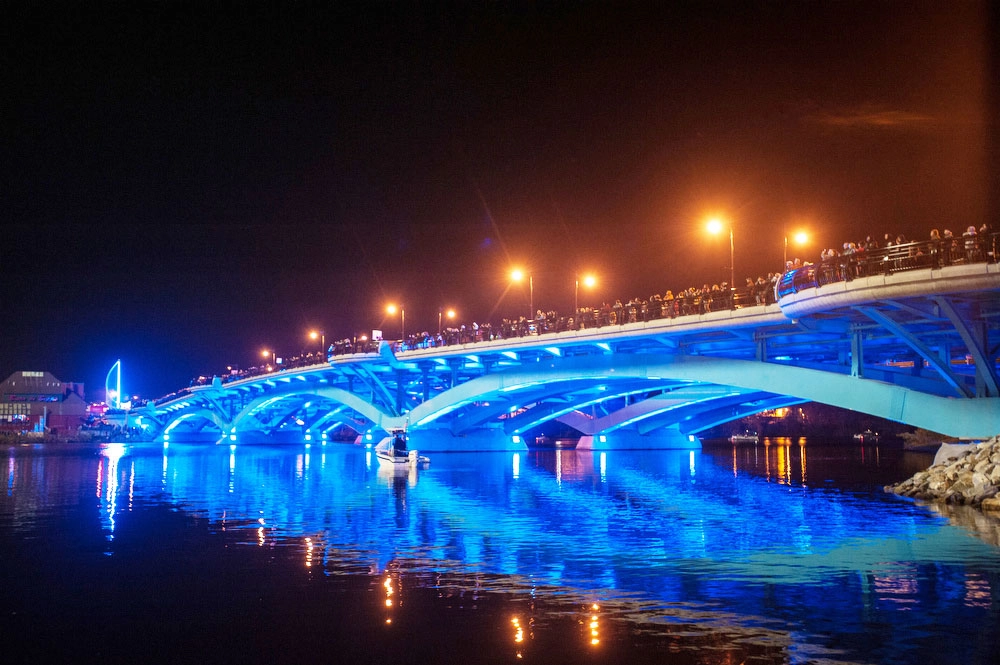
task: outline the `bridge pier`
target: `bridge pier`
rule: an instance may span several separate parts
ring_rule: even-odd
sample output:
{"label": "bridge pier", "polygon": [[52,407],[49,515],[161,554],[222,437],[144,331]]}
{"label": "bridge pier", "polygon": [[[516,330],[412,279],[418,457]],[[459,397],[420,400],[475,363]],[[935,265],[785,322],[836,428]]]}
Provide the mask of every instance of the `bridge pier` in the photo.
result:
{"label": "bridge pier", "polygon": [[656,430],[647,434],[642,434],[636,430],[628,429],[619,429],[591,435],[582,436],[577,445],[577,450],[592,450],[596,451],[617,450],[701,450],[701,441],[696,436],[683,434],[675,427]]}

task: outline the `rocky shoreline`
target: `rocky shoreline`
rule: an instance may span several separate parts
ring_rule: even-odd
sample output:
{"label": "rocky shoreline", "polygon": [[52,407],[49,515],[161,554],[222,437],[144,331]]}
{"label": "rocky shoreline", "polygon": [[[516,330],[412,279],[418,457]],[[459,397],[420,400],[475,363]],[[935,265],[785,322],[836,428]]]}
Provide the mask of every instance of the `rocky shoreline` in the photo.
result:
{"label": "rocky shoreline", "polygon": [[1000,434],[984,442],[971,446],[957,457],[949,457],[897,484],[884,486],[885,491],[917,499],[939,503],[974,506],[988,511],[1000,511]]}

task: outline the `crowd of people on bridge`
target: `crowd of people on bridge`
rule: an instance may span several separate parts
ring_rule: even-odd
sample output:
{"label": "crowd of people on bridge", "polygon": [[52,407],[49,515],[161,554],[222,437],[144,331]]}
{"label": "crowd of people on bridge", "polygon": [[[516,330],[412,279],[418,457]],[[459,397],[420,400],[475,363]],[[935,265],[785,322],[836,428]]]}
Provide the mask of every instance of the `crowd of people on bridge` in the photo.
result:
{"label": "crowd of people on bridge", "polygon": [[856,278],[921,268],[940,268],[957,264],[997,261],[1000,236],[986,223],[979,228],[970,225],[959,237],[950,230],[931,229],[926,240],[910,240],[904,235],[885,234],[880,242],[869,235],[862,241],[844,242],[841,250],[827,249],[821,251],[818,263],[788,264],[778,289],[779,297],[799,288],[810,287],[838,281],[849,281]]}
{"label": "crowd of people on bridge", "polygon": [[[939,267],[956,264],[997,260],[998,234],[985,224],[978,229],[970,225],[960,237],[947,230],[932,229],[927,241],[910,241],[903,235],[884,234],[880,241],[869,235],[862,241],[845,241],[840,249],[822,249],[817,263],[794,259],[787,262],[784,271],[746,278],[742,287],[733,288],[726,282],[666,291],[646,298],[636,297],[604,303],[598,307],[583,307],[568,315],[538,309],[532,317],[504,318],[499,323],[476,322],[446,327],[436,333],[425,331],[407,334],[405,339],[389,341],[394,351],[441,347],[558,332],[676,318],[750,306],[774,304],[791,274],[808,274],[811,284],[844,281],[867,275],[923,267]],[[309,352],[283,359],[280,365],[265,364],[231,371],[219,379],[225,382],[287,369],[327,363],[336,356],[363,353],[378,353],[381,340],[363,337],[339,339],[331,343],[325,353]],[[212,377],[202,376],[192,380],[191,386],[211,384]]]}

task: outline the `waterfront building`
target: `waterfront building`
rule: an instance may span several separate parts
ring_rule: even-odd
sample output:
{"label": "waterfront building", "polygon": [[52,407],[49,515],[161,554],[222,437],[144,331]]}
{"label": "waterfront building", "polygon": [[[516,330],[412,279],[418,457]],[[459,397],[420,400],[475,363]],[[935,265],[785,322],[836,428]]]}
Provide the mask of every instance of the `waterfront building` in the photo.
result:
{"label": "waterfront building", "polygon": [[12,374],[0,384],[0,430],[15,431],[41,431],[45,429],[55,432],[78,428],[86,415],[87,405],[84,396],[84,384],[79,382],[64,382],[46,371],[19,371]]}

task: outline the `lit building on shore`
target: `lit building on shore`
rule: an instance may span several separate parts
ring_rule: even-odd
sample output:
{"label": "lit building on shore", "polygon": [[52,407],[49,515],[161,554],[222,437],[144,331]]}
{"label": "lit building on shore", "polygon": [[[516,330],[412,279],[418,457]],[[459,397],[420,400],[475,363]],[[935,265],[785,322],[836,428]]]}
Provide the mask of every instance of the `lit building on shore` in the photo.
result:
{"label": "lit building on shore", "polygon": [[44,428],[54,432],[78,428],[87,412],[83,383],[61,381],[50,373],[42,371],[19,371],[12,374],[0,384],[0,430],[27,431],[40,431]]}

